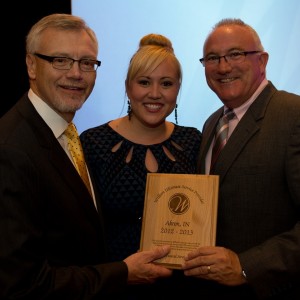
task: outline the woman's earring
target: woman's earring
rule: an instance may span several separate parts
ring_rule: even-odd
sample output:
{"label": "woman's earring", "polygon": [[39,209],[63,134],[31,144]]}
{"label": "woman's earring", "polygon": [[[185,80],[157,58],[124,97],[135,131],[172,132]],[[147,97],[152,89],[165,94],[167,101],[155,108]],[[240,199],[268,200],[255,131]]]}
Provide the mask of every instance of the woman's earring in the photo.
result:
{"label": "woman's earring", "polygon": [[132,113],[131,109],[131,105],[129,99],[127,102],[128,105],[127,112],[129,119],[130,121],[131,119],[131,111]]}
{"label": "woman's earring", "polygon": [[176,103],[175,110],[175,118],[176,126],[178,123],[177,113],[177,109],[178,105]]}

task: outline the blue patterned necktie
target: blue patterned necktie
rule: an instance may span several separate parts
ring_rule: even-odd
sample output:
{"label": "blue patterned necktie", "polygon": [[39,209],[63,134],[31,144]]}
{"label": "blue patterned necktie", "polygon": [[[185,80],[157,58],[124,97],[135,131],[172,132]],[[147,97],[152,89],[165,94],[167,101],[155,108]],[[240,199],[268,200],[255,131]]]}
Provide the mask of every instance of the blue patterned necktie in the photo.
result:
{"label": "blue patterned necktie", "polygon": [[235,112],[231,109],[227,109],[224,114],[220,119],[218,124],[216,128],[215,141],[212,151],[211,162],[211,168],[210,166],[211,171],[212,171],[219,155],[221,151],[227,142],[229,125],[229,121],[235,117]]}

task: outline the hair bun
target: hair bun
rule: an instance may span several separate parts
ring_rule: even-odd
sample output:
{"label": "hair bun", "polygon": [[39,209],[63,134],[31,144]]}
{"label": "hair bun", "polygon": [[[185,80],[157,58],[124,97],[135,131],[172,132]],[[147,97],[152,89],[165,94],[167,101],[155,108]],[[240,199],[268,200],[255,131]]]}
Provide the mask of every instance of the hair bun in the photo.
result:
{"label": "hair bun", "polygon": [[159,34],[155,34],[151,33],[151,34],[146,35],[140,40],[139,47],[148,46],[155,45],[153,46],[158,46],[162,47],[169,48],[173,51],[172,43],[171,42],[168,38],[164,36]]}

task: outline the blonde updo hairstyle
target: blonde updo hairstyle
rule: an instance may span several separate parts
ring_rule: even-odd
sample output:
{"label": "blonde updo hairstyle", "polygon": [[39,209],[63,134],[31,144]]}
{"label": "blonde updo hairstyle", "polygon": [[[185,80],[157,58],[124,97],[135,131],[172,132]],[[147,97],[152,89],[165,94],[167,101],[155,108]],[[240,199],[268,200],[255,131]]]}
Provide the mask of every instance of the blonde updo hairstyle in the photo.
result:
{"label": "blonde updo hairstyle", "polygon": [[170,40],[164,36],[159,34],[148,34],[143,37],[140,41],[138,50],[132,57],[130,61],[127,73],[126,82],[126,89],[134,79],[137,76],[142,73],[150,73],[154,71],[162,62],[168,59],[174,63],[178,71],[178,76],[179,82],[181,85],[182,77],[182,69],[180,63],[176,57]]}

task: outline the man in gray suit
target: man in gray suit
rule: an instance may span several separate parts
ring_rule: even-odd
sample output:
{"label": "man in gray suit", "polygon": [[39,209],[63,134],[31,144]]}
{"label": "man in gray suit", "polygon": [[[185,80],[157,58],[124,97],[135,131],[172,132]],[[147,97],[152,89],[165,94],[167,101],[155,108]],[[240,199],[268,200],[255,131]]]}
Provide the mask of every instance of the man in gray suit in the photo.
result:
{"label": "man in gray suit", "polygon": [[[172,271],[150,262],[167,254],[170,247],[162,247],[149,251],[135,253],[119,262],[107,263],[106,250],[99,197],[95,184],[91,194],[73,165],[72,158],[67,147],[67,139],[65,131],[75,114],[92,92],[100,63],[97,59],[98,51],[98,42],[94,33],[80,17],[64,14],[53,14],[43,18],[31,28],[26,41],[26,61],[30,84],[30,89],[10,111],[0,119],[0,296],[1,300],[12,299],[32,300],[51,299],[98,299],[113,298],[113,293],[121,291],[129,284],[150,283],[159,277],[169,277]],[[93,178],[89,178],[91,187],[93,187]]]}
{"label": "man in gray suit", "polygon": [[[199,173],[219,175],[220,181],[216,247],[202,247],[190,253],[186,258],[184,275],[198,277],[198,297],[209,295],[211,299],[256,299],[300,299],[300,96],[283,91],[278,91],[271,82],[266,79],[266,68],[268,57],[255,30],[239,19],[225,19],[217,23],[205,41],[201,62],[204,66],[207,83],[225,105],[209,116],[203,127],[203,137],[199,157]],[[234,117],[229,122],[227,142],[217,158],[211,172],[211,161],[217,123],[227,109],[233,109]]]}

